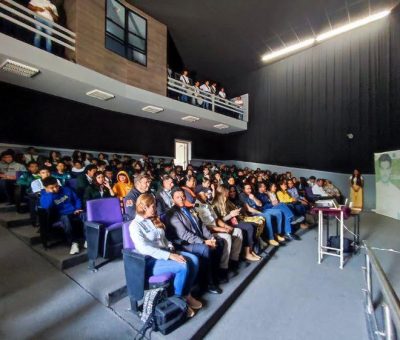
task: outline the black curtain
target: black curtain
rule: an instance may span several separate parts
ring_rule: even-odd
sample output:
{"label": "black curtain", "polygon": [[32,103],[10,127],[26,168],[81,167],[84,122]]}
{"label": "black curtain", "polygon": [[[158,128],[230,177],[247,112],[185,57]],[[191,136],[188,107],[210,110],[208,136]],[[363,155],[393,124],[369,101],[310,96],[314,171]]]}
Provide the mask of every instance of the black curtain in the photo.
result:
{"label": "black curtain", "polygon": [[[368,173],[373,173],[373,152],[400,148],[400,139],[397,135],[400,127],[399,109],[400,105],[400,72],[400,34],[399,13],[393,13],[390,17],[336,37],[319,45],[250,73],[247,77],[233,80],[234,89],[237,94],[248,92],[250,105],[249,128],[247,132],[229,136],[225,145],[227,158],[264,163],[301,167],[315,169],[348,172],[357,167]],[[346,137],[350,133],[355,137],[351,140]]]}

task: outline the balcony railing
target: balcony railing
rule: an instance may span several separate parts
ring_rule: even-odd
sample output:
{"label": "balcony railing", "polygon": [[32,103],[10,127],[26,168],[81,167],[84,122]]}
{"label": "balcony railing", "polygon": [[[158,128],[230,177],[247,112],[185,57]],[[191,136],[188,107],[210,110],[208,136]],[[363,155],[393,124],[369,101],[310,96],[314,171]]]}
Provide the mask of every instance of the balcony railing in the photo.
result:
{"label": "balcony railing", "polygon": [[168,89],[170,97],[176,97],[182,101],[187,101],[181,98],[188,98],[187,102],[196,106],[200,107],[222,114],[233,117],[238,119],[243,120],[245,115],[245,110],[243,105],[238,105],[233,102],[229,100],[202,90],[191,85],[182,82],[171,77],[168,77]]}
{"label": "balcony railing", "polygon": [[75,33],[56,23],[46,19],[47,18],[40,17],[40,22],[38,19],[38,14],[12,0],[2,0],[0,3],[0,18],[39,35],[45,39],[49,39],[53,42],[63,46],[70,50],[75,51]]}
{"label": "balcony railing", "polygon": [[[395,291],[389,281],[380,263],[375,254],[369,246],[366,241],[363,241],[363,245],[365,249],[366,261],[366,265],[363,269],[365,270],[366,285],[366,289],[364,289],[367,321],[369,327],[371,339],[382,339],[393,340],[398,338],[400,327],[400,301]],[[377,320],[377,313],[378,309],[381,309],[383,313],[383,320]],[[377,289],[373,289],[373,278],[375,279]],[[382,328],[379,327],[378,324],[382,324]],[[374,290],[376,295],[374,297]]]}

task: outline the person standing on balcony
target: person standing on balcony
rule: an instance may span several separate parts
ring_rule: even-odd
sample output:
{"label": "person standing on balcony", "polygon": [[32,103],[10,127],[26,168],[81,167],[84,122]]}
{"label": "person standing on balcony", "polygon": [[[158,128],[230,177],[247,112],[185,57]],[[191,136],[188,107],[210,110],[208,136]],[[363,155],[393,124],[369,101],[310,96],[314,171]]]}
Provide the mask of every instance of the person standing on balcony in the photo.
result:
{"label": "person standing on balcony", "polygon": [[[57,22],[59,17],[58,13],[57,8],[51,1],[47,0],[31,0],[28,5],[28,8],[32,11],[36,13],[35,18],[39,22],[51,28],[53,27],[52,23]],[[41,35],[37,32],[34,37],[34,45],[40,49],[41,43]],[[45,32],[47,35],[52,36],[52,31],[41,26],[37,24],[36,29],[41,32]],[[46,50],[50,53],[52,50],[52,42],[50,37],[46,37]]]}
{"label": "person standing on balcony", "polygon": [[[207,100],[210,100],[211,88],[207,79],[201,86],[200,88],[203,92],[207,92],[204,94],[207,98]],[[203,108],[209,110],[210,105],[208,101],[204,100],[203,104]]]}
{"label": "person standing on balcony", "polygon": [[[182,90],[184,92],[186,92],[188,90],[188,86],[184,86],[186,85],[190,85],[190,82],[188,76],[188,71],[186,70],[185,69],[180,77],[180,81],[183,83]],[[188,96],[185,94],[181,94],[180,99],[183,102],[187,103],[188,101]]]}

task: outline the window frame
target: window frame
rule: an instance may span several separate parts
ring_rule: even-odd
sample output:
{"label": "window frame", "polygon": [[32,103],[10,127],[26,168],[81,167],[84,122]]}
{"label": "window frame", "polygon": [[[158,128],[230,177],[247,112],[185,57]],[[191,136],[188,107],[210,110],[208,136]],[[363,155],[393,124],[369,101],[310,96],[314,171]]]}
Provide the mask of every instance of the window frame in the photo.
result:
{"label": "window frame", "polygon": [[[105,0],[105,22],[104,26],[105,28],[104,45],[107,50],[120,56],[126,59],[142,66],[147,67],[148,53],[148,20],[144,17],[131,9],[125,5],[119,0]],[[108,1],[115,1],[121,6],[125,8],[124,27],[117,23],[112,18],[108,17]],[[144,39],[139,35],[129,29],[129,15],[130,13],[143,19],[145,23],[145,33],[146,35]],[[117,36],[107,30],[107,26],[108,20],[114,25],[123,30],[124,34],[124,39],[123,41]],[[124,56],[111,49],[107,47],[107,39],[111,39],[116,42],[122,45],[124,49]],[[144,41],[144,50],[134,45],[129,42],[129,34],[139,39]],[[145,63],[140,62],[133,57],[133,51],[135,51],[145,56]],[[132,53],[129,53],[130,50]]]}

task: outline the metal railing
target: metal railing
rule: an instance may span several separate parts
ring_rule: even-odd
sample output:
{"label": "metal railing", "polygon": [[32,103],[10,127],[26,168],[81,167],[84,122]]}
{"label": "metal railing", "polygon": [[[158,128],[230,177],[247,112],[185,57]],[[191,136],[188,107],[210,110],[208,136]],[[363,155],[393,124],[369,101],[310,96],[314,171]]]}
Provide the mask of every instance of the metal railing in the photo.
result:
{"label": "metal railing", "polygon": [[[367,320],[368,318],[369,321],[372,339],[384,339],[393,340],[397,339],[397,333],[400,329],[400,302],[398,297],[382,268],[382,267],[375,254],[365,241],[362,242],[366,253],[366,266],[362,268],[365,270],[365,277],[367,286],[365,290]],[[376,301],[374,301],[372,275],[373,273],[379,287],[383,302],[376,305]],[[383,313],[383,330],[379,330],[376,315],[376,310],[380,307],[382,307]]]}
{"label": "metal railing", "polygon": [[[27,8],[11,0],[2,0],[0,3],[0,18],[1,18],[41,36],[65,47],[71,50],[75,51],[76,37],[75,33],[58,24],[40,16],[40,21],[36,19],[39,15]],[[44,31],[39,30],[35,27],[41,27]],[[52,33],[48,35],[46,32]]]}
{"label": "metal railing", "polygon": [[244,112],[243,106],[237,105],[230,100],[221,97],[208,92],[206,92],[196,87],[175,79],[171,77],[168,77],[168,85],[167,87],[169,91],[173,92],[179,96],[185,96],[190,98],[190,103],[197,106],[219,113],[232,116],[241,120],[243,120]]}

